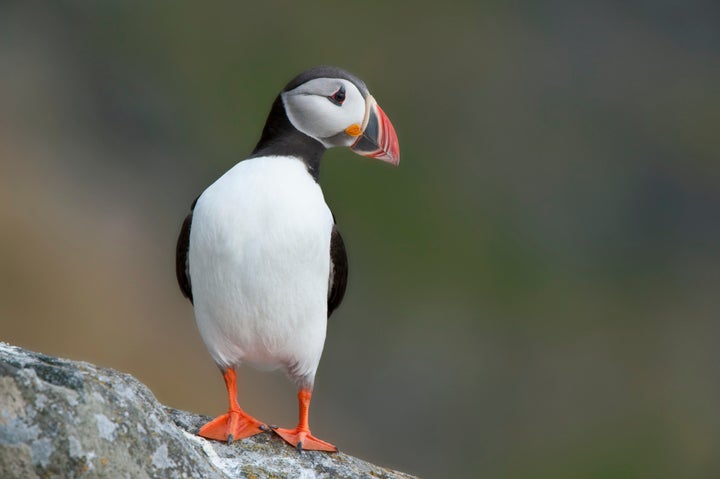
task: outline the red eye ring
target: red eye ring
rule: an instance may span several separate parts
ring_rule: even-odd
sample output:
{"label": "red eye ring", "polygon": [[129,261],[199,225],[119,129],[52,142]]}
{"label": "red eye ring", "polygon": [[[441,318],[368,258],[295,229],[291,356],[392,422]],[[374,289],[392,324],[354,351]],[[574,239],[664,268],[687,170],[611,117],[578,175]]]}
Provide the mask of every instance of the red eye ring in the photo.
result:
{"label": "red eye ring", "polygon": [[339,106],[341,106],[345,100],[346,96],[346,94],[344,86],[341,86],[334,94],[328,97],[329,100],[333,103]]}

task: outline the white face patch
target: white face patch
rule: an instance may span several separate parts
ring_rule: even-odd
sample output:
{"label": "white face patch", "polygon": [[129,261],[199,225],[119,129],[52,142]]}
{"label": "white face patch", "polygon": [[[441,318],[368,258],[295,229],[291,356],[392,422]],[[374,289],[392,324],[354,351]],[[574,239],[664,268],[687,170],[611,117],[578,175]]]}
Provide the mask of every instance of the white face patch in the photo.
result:
{"label": "white face patch", "polygon": [[[293,126],[303,133],[321,142],[325,147],[342,146],[349,146],[357,139],[345,133],[345,129],[354,124],[361,125],[365,114],[365,101],[357,87],[351,82],[345,79],[329,78],[317,78],[309,81],[290,91],[281,94],[287,115]],[[345,100],[340,104],[330,98],[342,88],[345,93]]]}

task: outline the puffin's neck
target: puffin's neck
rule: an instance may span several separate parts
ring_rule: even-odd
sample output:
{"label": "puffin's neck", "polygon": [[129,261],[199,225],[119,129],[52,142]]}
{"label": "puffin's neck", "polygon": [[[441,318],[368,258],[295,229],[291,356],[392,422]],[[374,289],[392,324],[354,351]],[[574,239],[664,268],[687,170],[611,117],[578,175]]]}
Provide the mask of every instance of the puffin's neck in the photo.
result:
{"label": "puffin's neck", "polygon": [[320,142],[306,135],[295,128],[288,119],[281,97],[278,95],[271,109],[260,139],[249,158],[264,156],[287,156],[298,157],[306,164],[308,171],[317,182],[319,178],[321,158],[326,149]]}

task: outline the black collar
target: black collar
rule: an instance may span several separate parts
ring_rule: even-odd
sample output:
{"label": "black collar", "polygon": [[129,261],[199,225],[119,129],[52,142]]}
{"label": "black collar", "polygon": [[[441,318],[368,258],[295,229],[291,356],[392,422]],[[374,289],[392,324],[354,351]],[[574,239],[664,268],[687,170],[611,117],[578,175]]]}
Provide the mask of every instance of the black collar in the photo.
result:
{"label": "black collar", "polygon": [[292,125],[287,116],[281,96],[279,94],[272,106],[260,139],[252,153],[250,158],[265,156],[288,156],[297,157],[305,163],[309,172],[317,182],[319,178],[320,160],[326,149],[320,142],[301,132]]}

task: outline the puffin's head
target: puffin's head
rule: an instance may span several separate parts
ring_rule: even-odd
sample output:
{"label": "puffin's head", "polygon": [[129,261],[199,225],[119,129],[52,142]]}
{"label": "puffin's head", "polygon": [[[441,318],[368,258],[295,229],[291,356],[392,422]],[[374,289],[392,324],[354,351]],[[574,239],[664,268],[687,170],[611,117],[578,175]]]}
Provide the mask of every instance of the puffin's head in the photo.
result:
{"label": "puffin's head", "polygon": [[334,67],[322,66],[305,71],[290,81],[280,95],[288,119],[297,130],[319,142],[327,148],[341,146],[349,147],[358,154],[378,159],[395,165],[399,164],[399,144],[393,125],[367,89],[364,82],[348,72]]}

